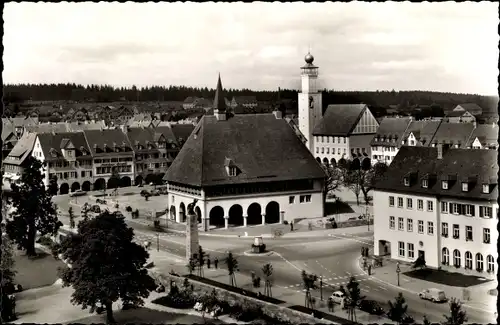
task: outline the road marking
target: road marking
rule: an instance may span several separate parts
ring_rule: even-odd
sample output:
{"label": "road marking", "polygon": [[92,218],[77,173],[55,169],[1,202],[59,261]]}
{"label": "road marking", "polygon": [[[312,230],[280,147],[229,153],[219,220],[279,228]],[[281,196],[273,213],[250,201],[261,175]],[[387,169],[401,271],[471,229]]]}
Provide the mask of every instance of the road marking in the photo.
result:
{"label": "road marking", "polygon": [[344,239],[353,241],[361,243],[369,246],[373,246],[373,243],[368,243],[354,238],[338,236],[331,234],[329,236],[340,239]]}
{"label": "road marking", "polygon": [[377,287],[385,291],[388,291],[388,289],[382,286],[379,286]]}

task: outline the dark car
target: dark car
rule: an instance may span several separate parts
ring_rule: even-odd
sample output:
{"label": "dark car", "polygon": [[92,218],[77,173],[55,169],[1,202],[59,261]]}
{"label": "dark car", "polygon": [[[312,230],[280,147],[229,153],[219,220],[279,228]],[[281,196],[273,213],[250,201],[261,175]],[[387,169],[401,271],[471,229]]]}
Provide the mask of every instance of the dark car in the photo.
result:
{"label": "dark car", "polygon": [[374,315],[381,315],[385,313],[384,309],[375,301],[371,300],[362,300],[359,306],[360,310],[367,312]]}

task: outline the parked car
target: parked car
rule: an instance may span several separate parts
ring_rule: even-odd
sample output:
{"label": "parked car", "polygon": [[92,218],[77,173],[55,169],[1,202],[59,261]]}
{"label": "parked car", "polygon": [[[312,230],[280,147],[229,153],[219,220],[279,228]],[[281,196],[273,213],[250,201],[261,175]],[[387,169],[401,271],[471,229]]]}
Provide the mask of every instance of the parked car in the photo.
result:
{"label": "parked car", "polygon": [[346,298],[345,294],[341,291],[334,291],[330,298],[332,299],[334,303],[341,304]]}
{"label": "parked car", "polygon": [[373,300],[362,300],[359,305],[360,310],[367,312],[374,315],[381,315],[385,313],[384,309],[381,307],[379,303]]}
{"label": "parked car", "polygon": [[96,199],[96,203],[101,204],[107,204],[107,201],[102,199],[98,199],[100,198]]}
{"label": "parked car", "polygon": [[433,302],[446,302],[447,298],[444,291],[436,288],[431,288],[423,290],[419,294],[420,299],[429,300]]}
{"label": "parked car", "polygon": [[160,196],[160,194],[161,194],[159,190],[153,190],[151,193],[151,195],[156,196]]}
{"label": "parked car", "polygon": [[87,192],[85,191],[80,190],[76,190],[75,192],[70,193],[69,197],[70,196],[71,197],[82,196],[87,194]]}

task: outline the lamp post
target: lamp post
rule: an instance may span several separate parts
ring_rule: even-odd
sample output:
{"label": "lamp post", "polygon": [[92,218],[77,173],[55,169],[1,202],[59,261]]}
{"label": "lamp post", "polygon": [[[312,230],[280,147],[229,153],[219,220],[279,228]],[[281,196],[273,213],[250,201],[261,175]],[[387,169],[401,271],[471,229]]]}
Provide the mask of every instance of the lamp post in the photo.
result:
{"label": "lamp post", "polygon": [[157,252],[159,252],[159,233],[158,232],[156,233],[157,239]]}
{"label": "lamp post", "polygon": [[320,275],[320,298],[322,302],[323,300],[323,295],[322,288],[323,286],[322,275]]}
{"label": "lamp post", "polygon": [[396,265],[397,281],[397,285],[400,286],[400,265],[398,261]]}
{"label": "lamp post", "polygon": [[166,227],[168,229],[169,211],[169,208],[167,207],[165,211],[165,215]]}

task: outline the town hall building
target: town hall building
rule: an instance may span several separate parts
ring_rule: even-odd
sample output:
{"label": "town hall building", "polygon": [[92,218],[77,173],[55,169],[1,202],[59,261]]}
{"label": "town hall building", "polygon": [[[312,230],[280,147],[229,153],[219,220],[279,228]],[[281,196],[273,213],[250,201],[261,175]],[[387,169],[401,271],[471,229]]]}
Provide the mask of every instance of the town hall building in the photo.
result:
{"label": "town hall building", "polygon": [[168,184],[168,205],[170,218],[180,222],[186,222],[187,205],[197,199],[195,210],[202,228],[205,232],[212,227],[247,226],[291,221],[298,218],[311,218],[324,217],[324,191],[325,173],[278,110],[267,114],[233,114],[228,112],[224,98],[221,81],[219,76],[214,102],[214,115],[205,115],[196,126],[164,177]]}

